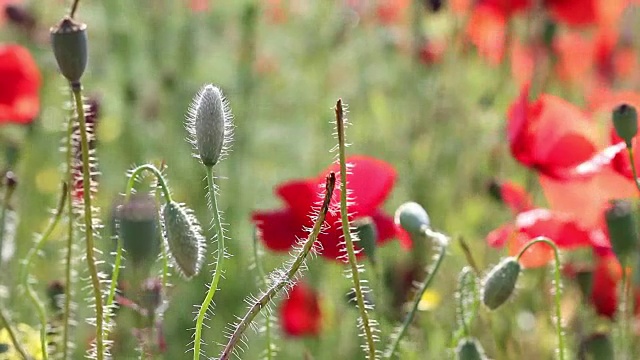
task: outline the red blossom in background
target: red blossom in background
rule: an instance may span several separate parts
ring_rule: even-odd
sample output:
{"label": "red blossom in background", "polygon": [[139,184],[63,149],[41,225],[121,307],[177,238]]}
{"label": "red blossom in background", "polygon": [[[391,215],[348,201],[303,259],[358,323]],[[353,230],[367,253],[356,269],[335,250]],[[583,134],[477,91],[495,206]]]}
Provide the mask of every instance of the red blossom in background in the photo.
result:
{"label": "red blossom in background", "polygon": [[286,335],[294,337],[318,335],[321,329],[322,314],[317,293],[307,285],[299,282],[290,290],[286,299],[284,299],[280,307],[280,321],[282,330]]}
{"label": "red blossom in background", "polygon": [[35,62],[28,50],[18,45],[7,44],[3,45],[0,44],[0,123],[13,123],[26,124],[32,122],[39,112],[39,91],[41,83],[41,75]]}
{"label": "red blossom in background", "polygon": [[[301,239],[305,239],[309,234],[304,230],[312,227],[313,223],[309,216],[312,208],[321,198],[319,192],[325,177],[331,171],[338,172],[338,166],[334,164],[317,177],[290,181],[276,187],[276,194],[286,203],[283,209],[267,211],[257,211],[253,213],[252,220],[260,231],[262,240],[266,247],[274,251],[288,252]],[[405,249],[411,246],[410,237],[394,223],[393,218],[383,212],[380,207],[392,190],[397,174],[391,165],[380,160],[363,156],[352,156],[346,160],[352,166],[351,173],[348,177],[348,187],[354,202],[349,208],[350,220],[368,216],[372,218],[377,228],[379,245],[397,237]],[[322,256],[329,259],[338,259],[344,255],[343,249],[342,230],[339,211],[330,211],[324,220],[331,226],[318,236],[318,241],[322,247]],[[336,189],[330,208],[339,209],[339,190]]]}

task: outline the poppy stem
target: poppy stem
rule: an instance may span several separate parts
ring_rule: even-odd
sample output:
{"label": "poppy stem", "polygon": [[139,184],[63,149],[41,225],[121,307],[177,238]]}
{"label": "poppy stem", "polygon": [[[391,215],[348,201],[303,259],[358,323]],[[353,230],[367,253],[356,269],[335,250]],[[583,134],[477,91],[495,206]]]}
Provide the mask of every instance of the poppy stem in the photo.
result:
{"label": "poppy stem", "polygon": [[137,178],[142,172],[147,171],[153,173],[158,183],[158,187],[160,187],[164,195],[166,202],[171,202],[172,199],[169,188],[165,179],[161,171],[152,164],[145,164],[137,167],[133,169],[129,178],[125,191],[125,202],[129,200]]}
{"label": "poppy stem", "polygon": [[426,280],[421,284],[414,298],[411,309],[405,318],[402,324],[389,347],[384,354],[384,359],[391,359],[396,351],[402,338],[404,337],[417,312],[420,301],[425,292],[430,286],[444,259],[449,241],[448,237],[443,234],[431,230],[425,226],[422,229],[424,235],[436,240],[440,249],[438,257]]}
{"label": "poppy stem", "polygon": [[554,282],[555,302],[556,312],[555,316],[556,324],[556,329],[558,340],[558,344],[557,355],[559,360],[565,360],[565,349],[564,332],[562,326],[561,295],[561,286],[560,261],[558,248],[556,244],[549,239],[544,237],[537,237],[525,245],[516,256],[516,260],[519,261],[520,259],[531,246],[540,243],[544,243],[548,245],[553,249],[555,261],[554,266],[554,271],[555,275]]}
{"label": "poppy stem", "polygon": [[37,294],[29,282],[29,269],[34,258],[41,249],[44,244],[49,238],[57,226],[61,219],[68,192],[67,184],[63,182],[56,210],[47,227],[35,244],[29,251],[26,256],[22,265],[20,273],[20,281],[25,290],[27,296],[36,309],[37,315],[40,322],[40,341],[43,360],[48,360],[47,343],[47,321],[46,308],[39,299]]}
{"label": "poppy stem", "polygon": [[77,10],[80,0],[74,0],[74,1],[71,8],[69,17],[74,18],[75,16],[75,14]]}
{"label": "poppy stem", "polygon": [[[470,335],[470,326],[477,314],[477,310],[479,306],[478,288],[474,271],[469,267],[464,267],[459,278],[459,288],[457,297],[458,301],[457,306],[458,314],[463,333],[462,336],[466,337]],[[467,291],[468,283],[472,284],[471,291],[472,306],[470,316],[466,312],[465,302],[468,302],[469,298]],[[466,280],[471,276],[474,276],[471,281]],[[457,344],[459,339],[455,339]]]}
{"label": "poppy stem", "polygon": [[95,304],[95,310],[96,342],[95,355],[97,360],[104,359],[106,351],[104,340],[104,311],[100,280],[97,268],[94,245],[94,232],[95,228],[93,216],[91,189],[91,158],[89,146],[89,139],[82,95],[82,85],[78,82],[73,82],[71,87],[75,101],[75,108],[79,122],[82,160],[83,202],[84,229],[86,238],[86,258]]}
{"label": "poppy stem", "polygon": [[367,355],[369,360],[373,360],[376,358],[375,341],[367,309],[373,306],[365,301],[360,276],[360,272],[364,270],[358,263],[355,252],[348,215],[347,175],[345,133],[345,117],[343,104],[341,99],[338,99],[335,109],[337,134],[338,138],[339,164],[340,168],[340,210],[342,227],[348,262],[350,266],[351,277],[353,282],[357,305],[360,313],[361,325],[364,331],[364,336],[366,340]]}
{"label": "poppy stem", "polygon": [[[254,257],[255,267],[258,273],[259,278],[262,287],[262,284],[267,285],[266,280],[267,279],[265,271],[262,264],[261,253],[259,249],[258,238],[258,230],[254,231],[253,244]],[[274,355],[272,347],[271,330],[271,317],[268,312],[265,316],[264,332],[266,344],[265,360],[272,360]]]}
{"label": "poppy stem", "polygon": [[635,163],[634,154],[632,148],[627,146],[627,151],[629,158],[632,171],[633,179],[634,177],[634,183],[639,192],[640,192],[640,181],[638,178],[637,173],[637,169]]}
{"label": "poppy stem", "polygon": [[209,197],[213,220],[213,227],[215,231],[215,235],[218,245],[216,267],[208,291],[202,304],[199,309],[196,321],[194,340],[194,349],[193,360],[199,359],[201,351],[201,344],[202,328],[206,314],[215,294],[224,269],[223,265],[225,254],[224,236],[220,213],[218,208],[216,194],[216,185],[214,181],[213,170],[213,166],[206,166]]}
{"label": "poppy stem", "polygon": [[234,348],[241,339],[243,334],[261,310],[268,307],[269,303],[280,293],[287,288],[292,286],[297,274],[300,269],[304,267],[304,263],[320,233],[331,201],[336,182],[335,173],[331,172],[326,179],[324,200],[309,236],[293,261],[289,267],[284,269],[276,269],[272,274],[271,279],[277,279],[257,300],[253,301],[248,311],[235,328],[220,356],[218,360],[227,360],[234,352]]}
{"label": "poppy stem", "polygon": [[[19,353],[23,360],[27,360],[32,359],[27,353],[17,337],[16,331],[10,322],[7,315],[4,312],[2,307],[0,307],[0,320],[4,325],[8,333],[12,343],[17,352]],[[47,350],[42,350],[45,351]]]}

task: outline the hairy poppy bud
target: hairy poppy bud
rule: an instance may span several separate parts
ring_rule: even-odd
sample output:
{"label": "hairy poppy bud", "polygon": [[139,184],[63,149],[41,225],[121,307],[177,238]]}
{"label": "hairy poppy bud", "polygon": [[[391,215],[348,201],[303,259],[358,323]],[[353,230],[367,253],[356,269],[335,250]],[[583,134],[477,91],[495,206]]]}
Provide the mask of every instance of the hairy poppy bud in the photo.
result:
{"label": "hairy poppy bud", "polygon": [[482,360],[486,359],[483,348],[478,341],[473,338],[463,338],[458,344],[456,348],[456,355],[458,360]]}
{"label": "hairy poppy bud", "polygon": [[200,225],[190,209],[187,208],[182,204],[172,201],[165,205],[162,212],[162,218],[163,222],[165,239],[174,262],[178,269],[186,278],[190,278],[199,273],[204,258],[204,254],[206,243]]}
{"label": "hairy poppy bud", "polygon": [[370,217],[363,217],[365,218],[360,218],[354,221],[353,224],[355,228],[355,231],[359,239],[358,246],[363,249],[364,252],[372,263],[375,263],[376,259],[375,260],[377,233],[377,229],[375,224]]}
{"label": "hairy poppy bud", "polygon": [[126,251],[125,259],[136,268],[142,269],[143,273],[142,275],[146,277],[150,268],[160,252],[160,244],[158,232],[158,211],[155,200],[151,194],[147,193],[138,193],[132,195],[128,202],[118,207],[116,217],[118,221],[118,234],[121,238],[124,250]]}
{"label": "hairy poppy bud", "polygon": [[228,150],[232,137],[232,117],[227,103],[220,89],[212,85],[205,85],[194,98],[188,112],[186,127],[190,135],[192,143],[197,153],[197,155],[205,166],[211,167],[218,163]]}
{"label": "hairy poppy bud", "polygon": [[430,228],[430,220],[428,214],[422,206],[414,202],[406,202],[397,209],[395,213],[395,223],[399,225],[408,232],[414,235],[419,234],[423,232],[423,227]]}
{"label": "hairy poppy bud", "polygon": [[614,359],[615,355],[613,345],[608,335],[604,333],[595,333],[581,341],[579,351],[579,359],[600,360],[605,360]]}
{"label": "hairy poppy bud", "polygon": [[51,39],[54,54],[60,70],[63,75],[69,82],[74,83],[79,82],[86,68],[88,57],[88,48],[87,41],[86,24],[77,22],[69,17],[64,17],[56,26],[50,29]]}
{"label": "hairy poppy bud", "polygon": [[632,253],[637,250],[638,244],[638,235],[633,214],[632,204],[626,200],[614,200],[605,212],[605,217],[612,247],[619,261],[625,260]]}
{"label": "hairy poppy bud", "polygon": [[627,104],[623,104],[616,107],[613,112],[613,122],[615,130],[618,136],[624,140],[628,148],[632,148],[632,140],[636,135],[638,131],[637,112],[633,106]]}
{"label": "hairy poppy bud", "polygon": [[494,310],[496,309],[506,302],[514,291],[517,280],[522,268],[518,261],[513,257],[508,257],[504,259],[489,272],[483,281],[482,292],[482,301],[489,309]]}

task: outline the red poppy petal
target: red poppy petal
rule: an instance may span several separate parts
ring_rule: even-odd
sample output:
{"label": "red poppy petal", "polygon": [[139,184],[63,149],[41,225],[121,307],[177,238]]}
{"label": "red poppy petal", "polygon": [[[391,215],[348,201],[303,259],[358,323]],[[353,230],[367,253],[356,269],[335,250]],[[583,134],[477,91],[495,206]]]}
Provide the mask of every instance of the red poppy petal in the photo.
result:
{"label": "red poppy petal", "polygon": [[519,214],[516,219],[516,225],[520,231],[526,234],[531,238],[535,238],[540,236],[544,236],[552,240],[558,247],[562,248],[571,249],[579,247],[589,246],[592,244],[590,232],[581,227],[572,219],[567,216],[552,212],[546,209],[535,209]]}
{"label": "red poppy petal", "polygon": [[0,45],[0,122],[29,123],[36,117],[39,111],[39,90],[41,82],[41,77],[37,65],[28,50],[18,45]]}
{"label": "red poppy petal", "polygon": [[557,21],[569,25],[578,26],[589,25],[595,23],[597,19],[597,0],[546,0],[545,3],[550,12],[552,17]]}
{"label": "red poppy petal", "polygon": [[614,318],[617,308],[617,285],[622,275],[622,270],[618,262],[616,261],[614,256],[607,256],[599,258],[593,273],[593,277],[591,299],[592,304],[599,315],[610,318]]}
{"label": "red poppy petal", "polygon": [[529,166],[534,163],[531,150],[533,146],[533,139],[530,133],[529,129],[532,125],[531,123],[532,119],[529,114],[529,88],[526,84],[522,89],[518,97],[510,107],[507,116],[507,136],[509,143],[512,156],[524,165]]}
{"label": "red poppy petal", "polygon": [[[352,196],[353,204],[349,206],[350,215],[357,217],[370,215],[374,213],[386,199],[392,189],[396,179],[396,171],[391,165],[381,160],[364,156],[352,156],[346,159],[348,164],[350,164],[350,173],[347,177],[348,183],[348,188]],[[333,163],[320,177],[324,182],[325,175],[332,171],[339,173],[339,165]]]}
{"label": "red poppy petal", "polygon": [[308,217],[316,201],[320,199],[321,189],[315,179],[306,179],[302,180],[295,180],[284,183],[278,186],[275,191],[278,196],[283,200],[299,219],[304,219]]}
{"label": "red poppy petal", "polygon": [[[519,259],[519,262],[523,268],[535,268],[545,266],[554,259],[553,249],[548,245],[544,243],[536,243],[528,248]],[[517,256],[520,252],[532,239],[524,233],[518,233],[517,236],[511,236],[508,241],[507,245],[509,256]]]}
{"label": "red poppy petal", "polygon": [[262,241],[266,247],[274,251],[289,251],[291,247],[297,243],[298,239],[306,238],[307,234],[303,228],[305,224],[301,223],[295,214],[288,209],[280,210],[260,212],[254,212],[252,216],[252,220],[260,231]]}
{"label": "red poppy petal", "polygon": [[529,210],[533,208],[533,202],[530,196],[523,187],[513,182],[509,181],[506,181],[500,184],[500,193],[502,201],[509,207],[514,214],[517,214]]}
{"label": "red poppy petal", "polygon": [[412,246],[412,240],[408,233],[395,224],[394,220],[392,217],[385,214],[380,211],[376,211],[371,217],[376,225],[378,236],[378,244],[383,244],[388,241],[394,239],[398,239],[402,247],[409,250]]}
{"label": "red poppy petal", "polygon": [[500,228],[495,229],[488,234],[486,238],[486,241],[489,246],[496,248],[500,248],[505,246],[510,236],[515,236],[516,229],[512,224],[507,224],[499,227]]}
{"label": "red poppy petal", "polygon": [[283,300],[280,309],[280,317],[281,327],[286,335],[295,337],[300,336],[313,336],[319,334],[321,327],[321,309],[317,293],[304,283],[297,283],[289,292],[287,298]]}
{"label": "red poppy petal", "polygon": [[472,43],[476,46],[480,55],[486,59],[490,64],[495,65],[499,64],[502,60],[504,50],[506,35],[506,19],[503,13],[491,6],[480,4],[474,8],[467,25],[467,35]]}

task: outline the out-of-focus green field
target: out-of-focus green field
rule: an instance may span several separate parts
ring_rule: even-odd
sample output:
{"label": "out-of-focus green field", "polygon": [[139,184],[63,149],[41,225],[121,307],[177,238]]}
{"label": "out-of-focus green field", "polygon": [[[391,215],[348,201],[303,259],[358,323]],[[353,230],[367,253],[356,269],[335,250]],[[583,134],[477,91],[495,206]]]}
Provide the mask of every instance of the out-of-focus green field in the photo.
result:
{"label": "out-of-focus green field", "polygon": [[[204,83],[214,83],[224,91],[235,116],[235,141],[230,156],[216,168],[220,189],[219,197],[230,239],[226,273],[215,299],[215,314],[204,334],[206,355],[218,355],[225,327],[245,312],[244,297],[259,290],[253,264],[253,227],[250,221],[251,211],[281,206],[272,191],[275,185],[290,179],[314,176],[333,161],[333,106],[339,97],[349,105],[349,153],[380,158],[394,165],[398,173],[397,185],[384,207],[390,214],[403,202],[413,200],[427,208],[434,227],[455,239],[463,237],[482,270],[497,262],[502,253],[485,245],[486,234],[512,217],[507,210],[488,196],[487,182],[494,177],[508,177],[528,184],[534,194],[538,193],[530,175],[510,158],[504,132],[506,107],[519,91],[505,67],[487,65],[472,52],[447,51],[442,61],[427,65],[411,54],[417,28],[438,39],[453,39],[463,20],[446,11],[435,14],[413,8],[405,21],[383,26],[372,17],[359,18],[339,1],[290,1],[281,21],[274,20],[272,4],[247,1],[214,1],[208,11],[192,12],[184,1],[172,0],[81,0],[77,17],[89,25],[90,62],[83,83],[86,95],[99,97],[101,105],[97,136],[100,182],[98,200],[105,229],[99,247],[107,254],[112,250],[109,230],[111,206],[125,187],[126,173],[134,164],[167,162],[167,174],[176,200],[189,204],[204,225],[211,219],[206,205],[205,174],[185,140],[184,117],[192,97]],[[20,216],[16,230],[16,251],[2,275],[4,303],[9,307],[13,318],[36,327],[37,321],[33,309],[15,285],[19,263],[31,246],[34,234],[45,227],[62,178],[63,154],[60,150],[69,99],[66,81],[59,75],[47,39],[49,28],[67,11],[66,1],[35,0],[27,2],[38,18],[38,43],[7,23],[0,30],[0,41],[20,43],[31,50],[42,72],[41,116],[29,129],[10,125],[0,129],[3,143],[18,143],[19,157],[15,170],[20,184],[13,204]],[[555,345],[550,309],[549,275],[547,270],[526,271],[517,297],[491,317],[484,309],[473,330],[491,357],[498,359],[545,359]],[[302,359],[307,351],[316,359],[362,359],[356,326],[357,310],[344,300],[352,283],[342,275],[343,266],[319,258],[310,261],[305,280],[320,291],[324,326],[318,338],[277,338],[280,359]],[[442,297],[434,310],[420,312],[405,341],[402,359],[441,359],[449,356],[451,336],[457,328],[453,304],[457,275],[467,261],[455,240],[432,288]],[[173,275],[164,325],[167,349],[163,359],[187,359],[192,333],[195,305],[202,302],[213,266],[188,282]],[[62,226],[47,245],[34,270],[42,298],[47,283],[63,279],[62,254],[66,237]],[[413,257],[394,241],[379,250],[386,271],[391,271]],[[80,301],[74,337],[79,358],[93,335],[83,319],[91,313]],[[243,359],[257,359],[264,349],[263,336],[250,331]],[[267,270],[279,266],[287,257],[267,252],[264,259]],[[383,347],[396,324],[375,315],[381,323]],[[209,246],[207,263],[213,262],[213,246]],[[566,285],[569,295],[576,290]],[[214,234],[205,226],[209,238]]]}

